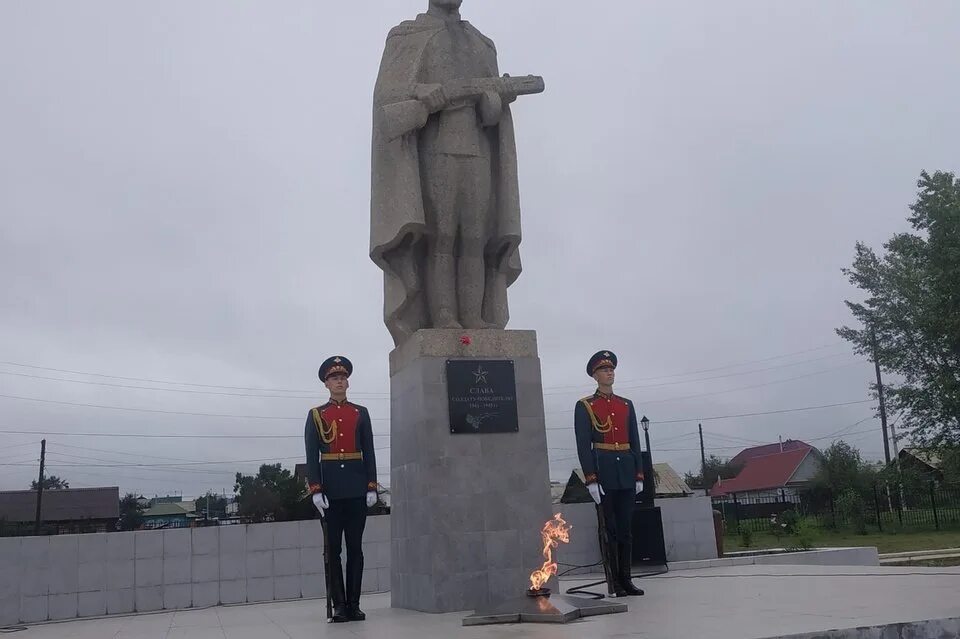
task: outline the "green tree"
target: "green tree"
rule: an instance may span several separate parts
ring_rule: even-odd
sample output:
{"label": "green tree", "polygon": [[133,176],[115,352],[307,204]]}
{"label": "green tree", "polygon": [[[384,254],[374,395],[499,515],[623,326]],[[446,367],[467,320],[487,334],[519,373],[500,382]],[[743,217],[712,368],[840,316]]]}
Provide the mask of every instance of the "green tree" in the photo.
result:
{"label": "green tree", "polygon": [[865,499],[872,498],[874,485],[877,479],[877,472],[873,466],[863,461],[859,450],[844,441],[836,441],[822,452],[821,466],[810,483],[814,490],[828,492],[834,495],[839,495],[846,492],[853,492]]}
{"label": "green tree", "polygon": [[919,445],[937,448],[960,446],[960,182],[952,173],[938,172],[931,175],[923,171],[918,182],[919,194],[908,219],[914,231],[896,234],[884,244],[885,254],[881,257],[864,244],[858,242],[852,267],[843,271],[850,281],[865,294],[864,302],[845,302],[862,327],[842,327],[836,332],[851,343],[857,353],[873,358],[873,340],[875,334],[877,359],[882,369],[897,376],[887,380],[888,402],[893,411],[903,412],[902,423]]}
{"label": "green tree", "polygon": [[931,480],[930,476],[913,467],[906,465],[902,465],[898,468],[896,461],[882,468],[877,474],[881,489],[881,500],[885,508],[887,495],[892,495],[895,499],[901,487],[908,504],[917,496],[927,496]]}
{"label": "green tree", "polygon": [[[742,468],[742,465],[732,464],[730,459],[724,459],[720,458],[715,455],[710,455],[706,460],[704,465],[703,472],[694,474],[689,472],[685,473],[684,478],[685,482],[690,488],[697,489],[703,489],[713,487],[719,478],[724,480],[735,478]],[[704,475],[706,479],[704,483]]]}
{"label": "green tree", "polygon": [[836,509],[846,523],[855,529],[855,533],[864,535],[867,534],[867,506],[862,496],[856,490],[848,488],[840,493],[836,501]]}
{"label": "green tree", "polygon": [[940,469],[943,473],[945,482],[951,483],[960,484],[960,448],[950,448],[942,451],[941,456]]}
{"label": "green tree", "polygon": [[139,498],[135,494],[128,493],[119,501],[119,518],[117,524],[118,529],[124,531],[130,531],[139,529],[142,525],[144,520],[143,515],[143,509],[139,502]]}
{"label": "green tree", "polygon": [[282,521],[307,518],[312,506],[305,498],[306,490],[304,484],[279,464],[262,464],[256,476],[244,475],[238,472],[234,489],[237,496],[240,515],[254,522],[273,521]]}
{"label": "green tree", "polygon": [[199,517],[208,517],[211,519],[221,519],[226,517],[226,513],[227,499],[223,496],[208,490],[207,493],[196,500],[196,511]]}
{"label": "green tree", "polygon": [[[69,489],[69,483],[65,480],[53,475],[43,478],[43,489],[48,490]],[[31,483],[31,490],[38,490],[38,482],[34,479]]]}

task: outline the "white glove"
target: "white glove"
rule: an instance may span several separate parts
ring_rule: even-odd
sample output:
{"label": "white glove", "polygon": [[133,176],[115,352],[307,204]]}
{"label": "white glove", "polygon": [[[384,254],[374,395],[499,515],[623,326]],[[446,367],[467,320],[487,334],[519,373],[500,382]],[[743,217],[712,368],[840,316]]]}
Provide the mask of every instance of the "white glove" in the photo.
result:
{"label": "white glove", "polygon": [[605,493],[602,488],[598,482],[594,482],[587,485],[588,492],[596,504],[600,504],[601,500],[601,495],[604,495]]}
{"label": "white glove", "polygon": [[643,490],[643,481],[636,481],[636,494],[640,494]]}
{"label": "white glove", "polygon": [[318,492],[312,496],[312,500],[315,506],[318,510],[322,518],[325,516],[325,509],[329,508],[329,502],[323,493]]}
{"label": "white glove", "polygon": [[377,491],[368,491],[366,494],[366,504],[368,508],[372,507],[376,504],[377,500]]}

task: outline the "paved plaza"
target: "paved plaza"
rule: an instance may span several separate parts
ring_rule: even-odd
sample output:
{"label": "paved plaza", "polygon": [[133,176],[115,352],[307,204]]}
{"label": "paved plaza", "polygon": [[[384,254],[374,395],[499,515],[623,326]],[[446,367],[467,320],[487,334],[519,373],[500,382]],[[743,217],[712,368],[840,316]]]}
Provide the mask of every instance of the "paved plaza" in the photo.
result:
{"label": "paved plaza", "polygon": [[[872,567],[774,566],[740,566],[682,571],[640,580],[648,596],[629,600],[629,613],[578,620],[566,625],[513,625],[462,627],[463,613],[431,615],[389,608],[389,593],[363,597],[368,621],[338,625],[324,623],[324,600],[303,600],[74,621],[36,625],[14,635],[26,639],[169,639],[299,639],[325,637],[384,639],[419,639],[427,637],[573,639],[587,636],[594,637],[663,639],[670,638],[752,639],[816,633],[815,637],[880,637],[878,630],[823,634],[831,630],[939,620],[883,637],[957,637],[960,629],[960,569]],[[564,589],[582,582],[563,581]]]}

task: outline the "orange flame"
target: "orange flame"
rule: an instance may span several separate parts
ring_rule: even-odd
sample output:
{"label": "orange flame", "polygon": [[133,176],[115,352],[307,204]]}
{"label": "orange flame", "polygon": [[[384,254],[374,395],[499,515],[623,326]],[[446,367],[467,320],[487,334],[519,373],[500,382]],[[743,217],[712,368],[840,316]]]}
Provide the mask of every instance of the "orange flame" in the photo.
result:
{"label": "orange flame", "polygon": [[553,561],[553,550],[558,547],[559,542],[569,543],[569,532],[572,528],[562,517],[561,513],[556,513],[553,518],[545,523],[541,533],[543,544],[543,555],[545,560],[541,568],[532,572],[530,578],[531,590],[540,590],[550,577],[557,574],[557,563]]}

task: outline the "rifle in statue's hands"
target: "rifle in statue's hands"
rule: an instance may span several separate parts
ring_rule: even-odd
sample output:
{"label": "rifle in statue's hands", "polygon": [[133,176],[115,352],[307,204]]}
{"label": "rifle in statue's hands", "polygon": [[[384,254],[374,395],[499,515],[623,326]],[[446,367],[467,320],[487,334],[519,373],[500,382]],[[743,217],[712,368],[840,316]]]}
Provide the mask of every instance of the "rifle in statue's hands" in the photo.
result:
{"label": "rifle in statue's hands", "polygon": [[495,93],[504,98],[510,100],[519,95],[539,94],[545,90],[543,77],[531,75],[514,77],[506,74],[502,77],[490,77],[460,80],[454,80],[443,83],[443,93],[449,103],[454,103],[477,98],[487,93]]}
{"label": "rifle in statue's hands", "polygon": [[380,109],[382,122],[380,133],[385,140],[391,140],[424,126],[430,114],[446,109],[451,105],[479,99],[486,94],[496,93],[505,103],[512,102],[517,96],[541,93],[545,90],[545,85],[542,77],[533,75],[519,76],[505,75],[501,77],[490,77],[452,80],[441,84],[420,84],[415,86],[413,98],[383,105]]}
{"label": "rifle in statue's hands", "polygon": [[506,74],[502,77],[490,77],[452,80],[439,84],[424,84],[418,85],[415,92],[417,100],[431,113],[437,112],[455,104],[477,99],[486,94],[496,94],[509,103],[519,95],[537,94],[544,91],[545,87],[543,77],[531,75],[514,77]]}

